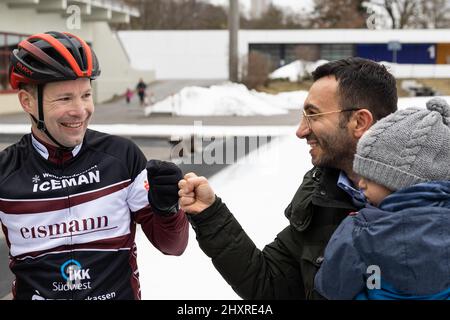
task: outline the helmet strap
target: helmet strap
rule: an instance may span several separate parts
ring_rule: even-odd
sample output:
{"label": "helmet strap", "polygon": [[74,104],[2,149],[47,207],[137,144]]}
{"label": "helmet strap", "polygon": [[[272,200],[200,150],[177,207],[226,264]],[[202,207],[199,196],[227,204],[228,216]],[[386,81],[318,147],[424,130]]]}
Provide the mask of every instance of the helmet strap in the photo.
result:
{"label": "helmet strap", "polygon": [[70,151],[74,148],[65,146],[58,142],[50,133],[47,129],[44,121],[43,100],[43,93],[44,85],[42,84],[38,84],[37,87],[37,95],[38,109],[38,113],[39,119],[37,119],[31,114],[30,114],[33,120],[37,125],[37,128],[41,131],[45,133],[49,139],[57,145],[57,146],[65,151]]}
{"label": "helmet strap", "polygon": [[44,85],[39,84],[38,86],[37,84],[37,91],[38,111],[38,120],[35,119],[36,124],[38,129],[45,132],[46,129],[44,121],[43,102],[43,91]]}

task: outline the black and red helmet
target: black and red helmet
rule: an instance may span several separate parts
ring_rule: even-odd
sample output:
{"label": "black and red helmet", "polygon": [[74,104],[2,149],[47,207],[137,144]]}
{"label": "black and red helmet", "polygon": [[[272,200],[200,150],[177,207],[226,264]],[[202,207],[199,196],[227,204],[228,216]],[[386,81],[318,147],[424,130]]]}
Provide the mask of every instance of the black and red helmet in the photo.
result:
{"label": "black and red helmet", "polygon": [[84,40],[70,33],[65,32],[63,33],[51,31],[44,33],[32,35],[18,44],[18,48],[12,51],[10,61],[10,84],[13,89],[18,89],[20,83],[27,84],[44,84],[50,82],[69,80],[74,80],[84,77],[94,79],[100,75],[100,70],[98,61],[94,52]]}

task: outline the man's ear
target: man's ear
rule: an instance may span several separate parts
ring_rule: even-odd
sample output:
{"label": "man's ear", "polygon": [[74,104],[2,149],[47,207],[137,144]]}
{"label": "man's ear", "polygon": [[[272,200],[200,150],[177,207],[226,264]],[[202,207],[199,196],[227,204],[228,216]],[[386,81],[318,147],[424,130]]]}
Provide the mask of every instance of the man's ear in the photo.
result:
{"label": "man's ear", "polygon": [[357,139],[360,139],[365,132],[373,125],[374,121],[372,113],[367,109],[360,109],[362,110],[355,111],[350,120],[353,137]]}
{"label": "man's ear", "polygon": [[32,94],[27,91],[23,89],[19,90],[18,95],[19,101],[24,111],[30,114],[34,114],[34,110],[36,109],[36,104],[37,102],[35,98]]}

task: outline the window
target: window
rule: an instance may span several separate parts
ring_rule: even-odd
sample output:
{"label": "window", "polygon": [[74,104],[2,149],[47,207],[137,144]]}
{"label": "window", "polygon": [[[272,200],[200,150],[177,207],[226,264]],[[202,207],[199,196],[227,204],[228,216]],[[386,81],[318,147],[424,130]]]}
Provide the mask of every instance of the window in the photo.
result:
{"label": "window", "polygon": [[354,52],[353,51],[354,45],[350,44],[323,44],[320,49],[320,53],[321,59],[329,60],[330,61],[337,60],[354,56]]}
{"label": "window", "polygon": [[283,45],[279,44],[255,44],[251,43],[253,44],[249,44],[249,52],[255,51],[267,57],[267,58],[270,62],[270,70],[272,71],[278,68],[283,65],[282,61],[284,58],[283,48],[282,50]]}

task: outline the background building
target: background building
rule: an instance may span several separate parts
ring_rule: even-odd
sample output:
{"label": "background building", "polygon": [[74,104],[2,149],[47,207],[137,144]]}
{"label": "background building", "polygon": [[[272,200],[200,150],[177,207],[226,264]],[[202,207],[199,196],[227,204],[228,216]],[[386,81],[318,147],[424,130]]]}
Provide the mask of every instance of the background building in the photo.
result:
{"label": "background building", "polygon": [[109,22],[129,23],[131,16],[139,16],[139,11],[116,0],[0,0],[0,102],[1,108],[0,113],[16,112],[21,110],[15,92],[10,90],[8,79],[8,64],[10,52],[23,39],[32,34],[49,31],[67,31],[78,35],[85,39],[94,49],[99,59],[102,72],[101,76],[93,82],[94,96],[96,102],[103,102],[117,95],[123,94],[128,86],[134,87],[140,77],[144,78],[148,82],[154,80],[154,73],[150,71],[140,71],[131,67],[129,58],[117,36],[109,27]]}
{"label": "background building", "polygon": [[[420,67],[429,71],[420,73],[424,75],[429,74],[433,77],[449,78],[450,50],[450,29],[407,29],[385,30],[349,29],[318,29],[316,30],[240,30],[238,47],[241,63],[244,63],[250,52],[258,52],[269,59],[272,70],[298,59],[313,61],[322,59],[334,60],[352,56],[358,56],[380,61],[395,62],[400,63],[396,77],[414,77],[414,71]],[[224,30],[162,30],[160,31],[120,31],[119,36],[130,57],[133,66],[154,70],[156,79],[226,79],[228,75],[228,32]],[[396,52],[390,49],[400,46]]]}

